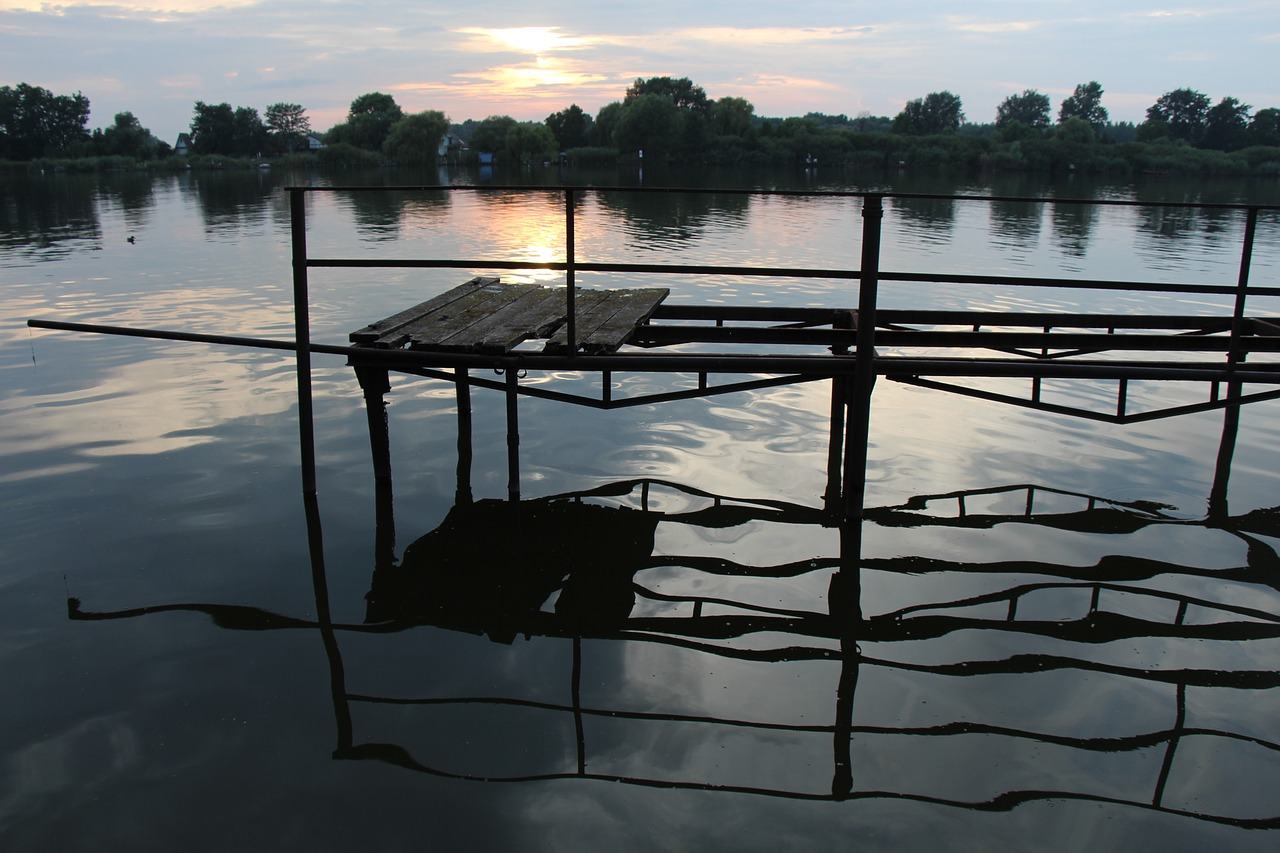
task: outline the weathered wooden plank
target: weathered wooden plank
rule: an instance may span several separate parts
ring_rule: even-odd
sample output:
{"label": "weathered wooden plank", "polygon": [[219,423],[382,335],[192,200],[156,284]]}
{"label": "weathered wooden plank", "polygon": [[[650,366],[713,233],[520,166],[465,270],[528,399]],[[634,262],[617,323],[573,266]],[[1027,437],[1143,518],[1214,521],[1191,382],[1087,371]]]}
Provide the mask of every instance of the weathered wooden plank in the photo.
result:
{"label": "weathered wooden plank", "polygon": [[[578,347],[584,352],[595,354],[615,352],[635,330],[637,326],[650,318],[658,306],[670,291],[664,288],[635,288],[615,291],[579,291],[575,331]],[[562,327],[551,339],[545,348],[547,352],[567,351],[568,346],[568,327]]]}
{"label": "weathered wooden plank", "polygon": [[468,334],[468,349],[484,352],[505,352],[527,339],[545,336],[565,321],[567,309],[565,289],[542,288],[509,305],[500,313],[473,328]]}
{"label": "weathered wooden plank", "polygon": [[540,290],[539,286],[527,284],[495,284],[474,290],[440,309],[409,323],[402,329],[414,347],[463,349],[469,337],[479,331],[490,318],[507,309],[510,304]]}
{"label": "weathered wooden plank", "polygon": [[383,348],[395,348],[406,342],[407,336],[399,333],[406,325],[425,315],[441,309],[481,288],[500,284],[500,278],[493,276],[481,276],[472,279],[424,302],[351,333],[349,337],[350,341],[359,345]]}

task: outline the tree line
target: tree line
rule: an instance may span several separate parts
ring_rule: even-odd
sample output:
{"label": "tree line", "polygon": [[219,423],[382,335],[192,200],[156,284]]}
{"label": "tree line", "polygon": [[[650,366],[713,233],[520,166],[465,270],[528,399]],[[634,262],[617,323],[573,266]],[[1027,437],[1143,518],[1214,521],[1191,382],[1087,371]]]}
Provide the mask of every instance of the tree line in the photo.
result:
{"label": "tree line", "polygon": [[[1080,84],[1059,104],[1055,122],[1049,96],[1031,89],[1005,97],[990,123],[968,122],[960,96],[945,90],[910,100],[896,116],[808,114],[797,118],[758,117],[751,102],[739,97],[712,98],[688,78],[656,77],[634,80],[619,100],[605,105],[593,116],[574,103],[539,122],[522,122],[504,115],[454,124],[440,111],[405,113],[391,95],[373,91],[354,99],[344,120],[322,135],[324,147],[313,155],[321,162],[340,166],[391,162],[409,165],[434,164],[443,152],[491,155],[511,163],[563,159],[579,162],[670,161],[729,164],[832,163],[848,165],[940,165],[1038,170],[1074,166],[1101,171],[1168,168],[1179,163],[1203,170],[1240,170],[1280,174],[1280,132],[1280,108],[1257,109],[1230,96],[1214,103],[1203,93],[1186,88],[1169,91],[1150,106],[1140,124],[1110,122],[1098,81]],[[131,113],[119,113],[111,126],[88,132],[89,100],[81,94],[60,95],[25,84],[0,87],[0,159],[21,161],[45,157],[123,156],[144,160],[169,156],[170,144],[155,138]],[[277,103],[263,110],[196,101],[187,140],[194,155],[250,158],[285,155],[308,148],[309,118],[300,104]]]}

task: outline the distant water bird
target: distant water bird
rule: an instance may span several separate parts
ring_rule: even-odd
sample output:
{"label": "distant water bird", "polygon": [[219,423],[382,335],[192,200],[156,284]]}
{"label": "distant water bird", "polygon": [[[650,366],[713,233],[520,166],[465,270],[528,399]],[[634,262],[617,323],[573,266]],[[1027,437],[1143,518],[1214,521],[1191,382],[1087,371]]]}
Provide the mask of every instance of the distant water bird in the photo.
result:
{"label": "distant water bird", "polygon": [[133,245],[136,241],[135,236],[131,235],[127,237],[127,242]]}

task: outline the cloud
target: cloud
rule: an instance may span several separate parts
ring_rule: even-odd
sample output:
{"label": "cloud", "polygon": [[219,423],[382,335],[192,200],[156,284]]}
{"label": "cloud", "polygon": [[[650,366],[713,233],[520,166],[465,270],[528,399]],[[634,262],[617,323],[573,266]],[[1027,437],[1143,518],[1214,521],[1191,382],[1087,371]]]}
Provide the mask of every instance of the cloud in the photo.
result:
{"label": "cloud", "polygon": [[150,16],[159,13],[190,14],[208,12],[220,9],[232,9],[255,5],[260,0],[157,0],[153,2],[124,2],[118,0],[62,0],[52,3],[41,0],[0,0],[0,11],[25,11],[59,15],[64,14],[68,10],[91,7],[103,10],[108,14],[127,16],[143,15]]}
{"label": "cloud", "polygon": [[1047,22],[1039,21],[1004,21],[982,22],[974,21],[970,18],[953,17],[948,19],[950,28],[958,31],[985,34],[1022,33],[1029,32],[1042,26]]}
{"label": "cloud", "polygon": [[458,45],[459,49],[466,51],[488,52],[497,47],[535,54],[577,49],[591,43],[591,39],[562,35],[558,27],[478,28],[466,27],[454,31],[461,34],[478,37]]}

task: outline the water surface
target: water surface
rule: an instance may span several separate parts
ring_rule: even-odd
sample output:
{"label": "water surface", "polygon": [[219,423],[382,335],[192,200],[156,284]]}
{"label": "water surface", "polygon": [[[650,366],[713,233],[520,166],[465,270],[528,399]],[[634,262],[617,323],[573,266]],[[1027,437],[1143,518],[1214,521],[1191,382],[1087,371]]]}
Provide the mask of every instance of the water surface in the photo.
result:
{"label": "water surface", "polygon": [[[286,353],[28,330],[28,317],[286,339],[292,336],[287,184],[331,177],[229,174],[48,176],[0,183],[0,526],[0,666],[18,696],[0,709],[0,835],[8,849],[698,849],[827,849],[844,837],[891,849],[1274,848],[1279,774],[1276,402],[1245,406],[1233,430],[1221,411],[1122,426],[1026,411],[881,380],[874,393],[864,546],[853,571],[825,506],[829,385],[822,382],[602,413],[531,398],[520,403],[523,512],[556,533],[522,560],[508,511],[502,395],[475,391],[468,504],[459,498],[457,414],[451,385],[399,376],[389,400],[395,514],[379,520],[362,395],[341,358],[315,358],[318,509],[332,631],[323,628],[300,482],[293,359]],[[906,199],[887,203],[885,269],[1233,284],[1244,220],[1228,211]],[[629,197],[581,192],[576,245],[580,259],[855,268],[861,248],[859,199],[647,194]],[[563,258],[563,209],[556,195],[439,193],[309,196],[309,246],[316,256]],[[1275,185],[1157,181],[1128,185],[825,174],[752,175],[759,187],[1275,203]],[[313,338],[343,344],[348,332],[458,283],[466,271],[321,271],[311,277]],[[882,289],[884,306],[1215,313],[1222,299],[904,285]],[[857,291],[838,280],[725,278],[671,282],[673,302],[851,307]],[[726,176],[526,173],[528,183],[730,185]],[[514,634],[486,584],[517,584],[550,631]],[[1280,220],[1262,216],[1252,271],[1255,284],[1278,285]],[[1133,388],[1139,406],[1179,405],[1204,392],[1181,386]],[[1114,389],[1062,384],[1045,392],[1082,406],[1107,406]],[[640,374],[615,377],[617,393],[647,393],[681,380]],[[385,631],[387,612],[434,624]],[[529,379],[574,388],[587,380],[561,375]],[[556,283],[556,274],[530,269],[511,278]],[[390,174],[339,177],[348,183],[400,180]],[[619,277],[595,274],[580,285],[625,285]],[[1264,299],[1250,313],[1279,313]]]}

